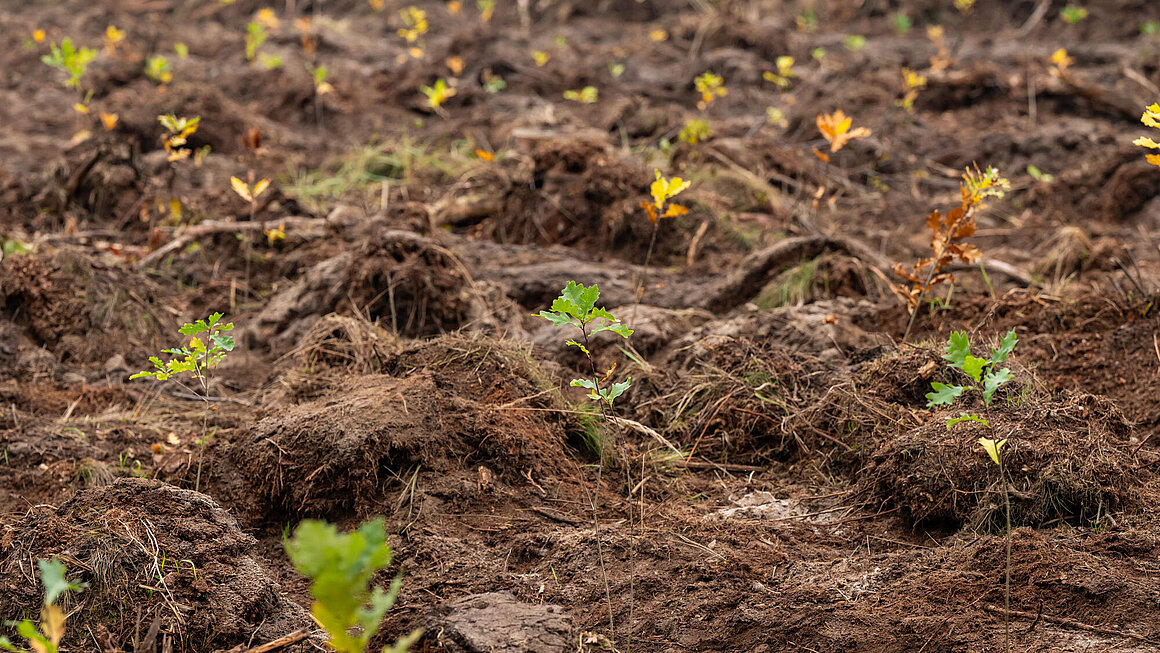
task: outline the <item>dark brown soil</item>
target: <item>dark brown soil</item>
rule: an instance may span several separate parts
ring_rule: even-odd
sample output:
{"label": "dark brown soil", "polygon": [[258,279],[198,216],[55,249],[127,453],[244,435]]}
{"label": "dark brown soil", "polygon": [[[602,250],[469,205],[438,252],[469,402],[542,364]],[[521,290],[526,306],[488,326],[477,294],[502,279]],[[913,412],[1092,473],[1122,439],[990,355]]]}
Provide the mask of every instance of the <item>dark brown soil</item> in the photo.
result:
{"label": "dark brown soil", "polygon": [[[64,651],[244,651],[304,628],[312,637],[282,650],[313,651],[325,641],[310,620],[308,586],[282,553],[283,533],[308,516],[351,527],[372,516],[386,519],[396,562],[378,581],[402,574],[402,591],[377,644],[426,626],[416,650],[825,651],[1005,651],[1006,542],[1011,542],[1011,650],[1160,651],[1158,478],[1160,345],[1160,173],[1134,144],[1143,108],[1160,98],[1160,41],[1142,0],[1091,0],[1078,24],[1062,21],[1063,2],[978,0],[967,14],[950,2],[590,1],[500,2],[488,23],[474,2],[415,1],[430,19],[419,58],[399,36],[401,1],[278,2],[263,54],[281,57],[280,69],[244,59],[244,34],[263,2],[7,2],[0,19],[0,236],[27,247],[0,260],[0,624],[39,613],[35,559],[58,556],[89,589],[69,599]],[[973,164],[998,167],[1012,187],[976,215],[983,267],[965,266],[923,306],[905,343],[908,314],[887,287],[893,262],[909,263],[930,251],[924,216],[958,204],[961,170]],[[591,341],[598,372],[634,382],[604,421],[569,380],[593,371],[565,332],[536,317],[570,280],[601,285],[602,302],[637,330],[628,343],[606,332]],[[235,323],[239,346],[213,373],[209,402],[172,383],[127,380],[161,349],[182,345],[176,327],[217,310]],[[950,410],[926,407],[931,383],[961,379],[940,356],[949,333],[963,330],[981,348],[1013,328],[1020,341],[1008,364],[1016,378],[986,407],[975,393]],[[41,57],[64,38],[101,51],[82,78],[90,113]],[[641,209],[656,171],[693,182],[677,200],[691,210],[654,228]],[[816,116],[839,109],[873,132],[821,162]],[[188,143],[209,155],[169,163],[157,117],[168,112],[202,119]],[[722,75],[729,93],[698,109],[694,78],[708,70]],[[274,180],[252,208],[230,190],[230,177]],[[1006,482],[978,444],[979,437],[1006,438]],[[927,76],[910,112],[901,106],[903,66]],[[437,112],[419,90],[442,77],[457,90]],[[146,57],[165,54],[174,79],[161,85],[144,75]],[[796,59],[788,89],[765,79],[784,55]],[[678,137],[691,120],[706,120],[712,134],[693,144]],[[334,92],[316,96],[309,69],[324,64]],[[115,50],[101,42],[110,22],[127,33]],[[591,105],[563,98],[587,85],[600,91]],[[1062,72],[1049,59],[1062,46],[1075,61]],[[963,409],[988,420],[946,426]],[[926,30],[944,27],[943,54]],[[1005,489],[1014,528],[1006,538]],[[108,131],[98,114],[118,114]]]}

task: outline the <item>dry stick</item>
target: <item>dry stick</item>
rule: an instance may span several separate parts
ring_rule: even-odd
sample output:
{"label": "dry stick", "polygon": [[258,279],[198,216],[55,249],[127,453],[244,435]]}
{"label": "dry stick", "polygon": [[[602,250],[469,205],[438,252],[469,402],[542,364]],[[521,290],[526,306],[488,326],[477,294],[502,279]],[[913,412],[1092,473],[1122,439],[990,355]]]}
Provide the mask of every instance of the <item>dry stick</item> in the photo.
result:
{"label": "dry stick", "polygon": [[[1046,622],[1050,622],[1090,632],[1127,638],[1137,641],[1152,644],[1160,644],[1160,641],[1132,633],[1090,625],[1071,618],[1029,612],[1017,610],[1007,611],[1012,616],[1027,619],[1034,619],[1038,618]],[[984,611],[1002,615],[1005,612],[1003,608],[990,604],[983,605]]]}
{"label": "dry stick", "polygon": [[713,419],[715,418],[725,403],[731,398],[734,393],[732,391],[720,401],[715,409],[706,422],[695,442],[690,452],[686,458],[686,461],[691,460],[699,444],[706,432]]}
{"label": "dry stick", "polygon": [[239,653],[267,653],[299,642],[308,637],[309,633],[304,630],[297,630],[277,639],[256,647],[243,650]]}
{"label": "dry stick", "polygon": [[[199,238],[210,235],[232,231],[237,232],[259,230],[263,225],[254,223],[213,221],[201,223],[184,229],[170,241],[138,261],[137,265],[144,266],[162,258],[168,254],[184,247]],[[279,221],[288,227],[297,228],[308,228],[318,226],[325,226],[328,221],[324,218],[291,217]]]}

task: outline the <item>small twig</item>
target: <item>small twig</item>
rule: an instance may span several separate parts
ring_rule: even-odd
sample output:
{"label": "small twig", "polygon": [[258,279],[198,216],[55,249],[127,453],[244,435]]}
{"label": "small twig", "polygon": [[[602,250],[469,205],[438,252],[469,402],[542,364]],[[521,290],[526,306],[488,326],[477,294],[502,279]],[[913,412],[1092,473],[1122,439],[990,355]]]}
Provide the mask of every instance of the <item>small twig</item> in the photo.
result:
{"label": "small twig", "polygon": [[[1008,613],[1012,616],[1033,620],[1037,619],[1090,632],[1127,638],[1137,641],[1152,644],[1160,644],[1160,641],[1143,636],[1113,629],[1090,625],[1071,618],[1017,610],[1012,610]],[[998,614],[1003,614],[1003,608],[990,604],[984,604],[983,609],[987,612]]]}
{"label": "small twig", "polygon": [[692,448],[686,459],[686,461],[690,460],[695,453],[698,446],[710,425],[726,402],[732,397],[733,392],[729,392],[718,404],[713,412],[705,423]]}
{"label": "small twig", "polygon": [[307,638],[309,634],[306,630],[297,630],[277,639],[271,641],[256,647],[239,650],[237,653],[267,653],[299,642]]}
{"label": "small twig", "polygon": [[[263,223],[253,222],[234,222],[213,221],[201,223],[183,230],[172,240],[138,261],[137,266],[146,266],[177,250],[181,249],[199,238],[220,233],[250,231],[259,231],[263,229]],[[327,225],[327,220],[323,218],[288,217],[280,220],[281,224],[296,230],[314,227],[321,227]]]}

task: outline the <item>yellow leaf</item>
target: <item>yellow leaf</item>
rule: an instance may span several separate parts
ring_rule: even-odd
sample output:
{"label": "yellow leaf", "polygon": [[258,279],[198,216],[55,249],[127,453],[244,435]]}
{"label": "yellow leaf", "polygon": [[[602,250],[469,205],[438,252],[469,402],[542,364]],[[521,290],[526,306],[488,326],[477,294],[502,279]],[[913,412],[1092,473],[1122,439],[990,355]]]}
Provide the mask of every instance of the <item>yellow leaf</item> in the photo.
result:
{"label": "yellow leaf", "polygon": [[646,212],[649,218],[651,223],[656,224],[658,219],[657,211],[656,207],[652,204],[647,202],[641,202],[640,205]]}
{"label": "yellow leaf", "polygon": [[256,198],[263,194],[270,184],[270,179],[262,179],[256,183],[252,193],[252,197]]}
{"label": "yellow leaf", "polygon": [[86,115],[90,113],[90,109],[87,105],[80,103],[75,103],[73,106],[74,110],[78,113]]}
{"label": "yellow leaf", "polygon": [[100,120],[106,130],[110,131],[114,129],[118,121],[118,114],[101,112],[99,114]]}
{"label": "yellow leaf", "polygon": [[204,344],[199,337],[194,337],[190,339],[189,346],[189,350],[198,350],[204,347]]}
{"label": "yellow leaf", "polygon": [[175,221],[180,222],[182,218],[182,204],[178,198],[172,198],[169,202],[169,212]]}
{"label": "yellow leaf", "polygon": [[42,611],[42,617],[41,630],[55,648],[59,644],[65,633],[65,616],[62,610],[54,604],[47,604]]}
{"label": "yellow leaf", "polygon": [[1146,111],[1141,118],[1141,122],[1147,126],[1152,127],[1160,127],[1160,106],[1154,103],[1146,109]]}
{"label": "yellow leaf", "polygon": [[494,160],[494,154],[488,151],[480,149],[476,149],[474,153],[480,159],[490,162]]}
{"label": "yellow leaf", "polygon": [[256,21],[273,30],[278,29],[280,21],[276,16],[275,11],[271,8],[267,7],[259,10],[256,14]]}
{"label": "yellow leaf", "polygon": [[32,36],[33,40],[37,43],[43,43],[47,35],[43,29],[37,29],[33,31]]}
{"label": "yellow leaf", "polygon": [[280,224],[278,227],[270,229],[265,232],[268,242],[268,244],[272,246],[276,242],[285,240],[285,229],[284,224]]}
{"label": "yellow leaf", "polygon": [[685,215],[689,212],[688,208],[684,206],[676,204],[670,204],[662,217],[667,218],[677,217]]}
{"label": "yellow leaf", "polygon": [[231,186],[235,193],[248,202],[252,202],[253,198],[246,183],[236,177],[231,176]]}
{"label": "yellow leaf", "polygon": [[821,134],[830,144],[830,151],[835,152],[839,150],[851,139],[868,137],[872,133],[868,128],[860,127],[851,131],[852,118],[846,116],[840,109],[831,114],[819,114],[816,119],[817,126]]}
{"label": "yellow leaf", "polygon": [[1051,55],[1050,59],[1051,63],[1057,66],[1061,69],[1065,69],[1073,63],[1074,59],[1068,56],[1067,50],[1063,48],[1059,48]]}
{"label": "yellow leaf", "polygon": [[660,28],[656,28],[649,32],[649,37],[651,41],[657,42],[661,42],[666,41],[669,37],[669,33],[665,30]]}
{"label": "yellow leaf", "polygon": [[1007,441],[1006,439],[997,441],[993,439],[985,438],[980,437],[978,441],[996,465],[1000,465],[1000,452],[1002,447]]}
{"label": "yellow leaf", "polygon": [[535,50],[530,53],[537,67],[541,67],[545,65],[550,59],[550,55],[546,52],[539,50]]}
{"label": "yellow leaf", "polygon": [[1160,166],[1160,155],[1153,154],[1149,154],[1145,156],[1145,157],[1148,162],[1154,165]]}
{"label": "yellow leaf", "polygon": [[1160,145],[1151,139],[1146,137],[1140,137],[1133,141],[1133,144],[1153,149],[1160,149]]}

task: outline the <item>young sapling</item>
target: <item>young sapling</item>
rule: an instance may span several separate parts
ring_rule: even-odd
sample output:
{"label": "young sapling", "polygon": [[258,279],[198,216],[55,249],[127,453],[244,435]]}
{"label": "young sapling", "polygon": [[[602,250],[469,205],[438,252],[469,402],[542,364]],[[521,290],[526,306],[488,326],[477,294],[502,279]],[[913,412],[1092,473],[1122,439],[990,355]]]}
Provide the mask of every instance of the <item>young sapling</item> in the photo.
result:
{"label": "young sapling", "polygon": [[977,167],[965,170],[960,187],[960,205],[944,214],[936,209],[925,220],[931,235],[931,256],[917,261],[909,270],[900,264],[895,264],[893,272],[908,283],[890,283],[891,290],[907,304],[911,314],[902,341],[908,338],[923,300],[934,287],[942,283],[953,283],[955,277],[945,270],[957,259],[968,264],[980,261],[983,254],[978,248],[964,241],[977,231],[974,216],[987,197],[1002,198],[1011,184],[991,166],[980,173]]}
{"label": "young sapling", "polygon": [[[574,281],[569,281],[560,296],[554,300],[549,310],[540,312],[538,316],[551,322],[557,326],[575,328],[580,334],[580,338],[566,341],[566,345],[576,347],[583,353],[589,364],[592,377],[572,379],[570,386],[588,389],[588,397],[598,405],[605,425],[609,426],[612,421],[608,412],[615,402],[631,385],[631,376],[622,382],[608,383],[616,366],[602,375],[598,371],[591,353],[591,336],[607,330],[626,339],[635,332],[626,326],[605,309],[595,305],[599,298],[599,290],[596,284],[587,287]],[[603,446],[597,441],[599,457],[595,490],[591,503],[600,564],[603,576],[610,623],[610,634],[615,640],[615,618],[612,604],[610,587],[603,553],[598,511],[599,492],[604,464]]]}
{"label": "young sapling", "polygon": [[[221,323],[222,313],[214,313],[204,320],[182,324],[178,333],[190,337],[187,346],[162,351],[175,357],[165,362],[155,355],[148,358],[155,368],[134,373],[129,379],[152,378],[158,381],[172,380],[180,386],[201,399],[204,405],[202,433],[194,491],[200,491],[200,481],[205,445],[208,438],[207,423],[210,406],[210,385],[213,369],[235,348],[234,338],[224,333],[234,329],[233,323]],[[181,375],[188,375],[196,382],[199,392],[182,381]]]}
{"label": "young sapling", "polygon": [[[969,389],[976,389],[981,393],[985,406],[990,406],[997,390],[1013,378],[1010,368],[998,367],[1005,362],[1017,344],[1017,335],[1012,329],[999,340],[998,347],[993,350],[989,358],[977,358],[971,353],[969,340],[966,332],[953,332],[949,338],[943,357],[954,368],[960,371],[973,382],[973,386],[961,386],[932,382],[932,392],[926,394],[929,407],[950,406]],[[1006,519],[1005,626],[1006,651],[1010,652],[1010,580],[1011,558],[1011,507],[1006,473],[1001,450],[1008,440],[982,437],[977,440],[999,469]],[[964,413],[957,417],[946,419],[948,429],[958,424],[969,421],[978,422],[991,429],[990,423],[979,415]]]}
{"label": "young sapling", "polygon": [[39,627],[28,619],[13,624],[21,637],[25,639],[29,650],[17,647],[6,636],[0,636],[0,649],[20,653],[58,653],[60,643],[66,631],[66,614],[57,604],[57,600],[67,592],[81,592],[89,585],[68,580],[65,564],[54,557],[52,560],[38,559],[37,564],[45,591]]}
{"label": "young sapling", "polygon": [[650,186],[650,192],[653,202],[641,202],[640,206],[644,209],[653,227],[649,245],[646,253],[640,283],[634,288],[634,304],[631,322],[635,322],[636,308],[639,304],[647,283],[647,276],[651,259],[658,233],[660,220],[677,217],[687,214],[689,209],[682,205],[671,202],[673,198],[691,186],[691,182],[678,177],[668,178],[663,177],[659,170],[655,170],[655,179]]}
{"label": "young sapling", "polygon": [[[292,537],[285,539],[284,546],[288,556],[297,570],[311,580],[310,592],[314,600],[311,609],[312,616],[330,636],[329,647],[340,653],[364,653],[378,631],[387,612],[395,603],[401,587],[401,577],[396,578],[388,592],[377,586],[372,590],[370,586],[373,575],[391,565],[392,556],[382,519],[362,523],[356,531],[341,534],[333,524],[315,520],[305,520],[298,525]],[[423,630],[416,630],[382,651],[386,653],[404,653],[422,634]]]}

